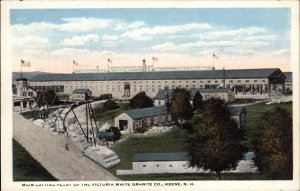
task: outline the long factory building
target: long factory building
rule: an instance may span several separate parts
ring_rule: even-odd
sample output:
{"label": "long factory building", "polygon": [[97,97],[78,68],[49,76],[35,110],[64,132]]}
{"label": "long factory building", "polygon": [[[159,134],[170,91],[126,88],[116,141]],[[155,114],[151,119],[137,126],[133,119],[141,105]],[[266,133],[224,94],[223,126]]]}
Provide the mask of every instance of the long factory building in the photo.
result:
{"label": "long factory building", "polygon": [[56,92],[72,94],[73,90],[81,88],[85,88],[90,89],[95,97],[105,94],[112,94],[112,97],[120,99],[128,99],[140,92],[146,92],[147,95],[153,98],[157,94],[159,90],[167,88],[170,89],[174,89],[178,87],[190,89],[197,88],[202,88],[206,89],[213,88],[224,88],[229,89],[236,95],[263,95],[272,96],[285,94],[286,90],[285,83],[286,77],[282,71],[278,68],[267,68],[263,69],[244,69],[222,70],[183,71],[162,71],[140,72],[130,72],[86,73],[58,74],[40,74],[28,80],[28,85],[39,90],[54,89]]}

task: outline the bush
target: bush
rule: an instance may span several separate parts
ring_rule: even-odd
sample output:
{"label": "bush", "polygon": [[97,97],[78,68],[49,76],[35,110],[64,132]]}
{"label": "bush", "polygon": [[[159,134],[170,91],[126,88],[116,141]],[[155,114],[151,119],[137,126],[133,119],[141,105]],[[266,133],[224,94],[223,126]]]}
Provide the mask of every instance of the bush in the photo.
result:
{"label": "bush", "polygon": [[117,103],[115,101],[111,100],[107,100],[103,105],[104,108],[108,110],[112,110],[118,108]]}
{"label": "bush", "polygon": [[147,96],[145,92],[141,92],[137,94],[130,100],[130,107],[135,108],[142,108],[153,107],[153,101]]}

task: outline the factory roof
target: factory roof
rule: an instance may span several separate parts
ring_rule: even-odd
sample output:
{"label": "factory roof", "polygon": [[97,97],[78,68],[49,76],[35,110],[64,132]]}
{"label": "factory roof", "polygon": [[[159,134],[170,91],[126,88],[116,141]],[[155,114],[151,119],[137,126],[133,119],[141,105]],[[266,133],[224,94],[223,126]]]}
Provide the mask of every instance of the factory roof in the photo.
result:
{"label": "factory roof", "polygon": [[87,91],[92,92],[88,89],[83,88],[81,89],[77,89],[73,90],[73,94],[85,94]]}
{"label": "factory roof", "polygon": [[158,107],[153,107],[138,109],[128,110],[123,113],[125,113],[130,117],[133,119],[137,119],[145,117],[160,115],[169,113],[168,112],[167,109],[163,106],[156,106]]}
{"label": "factory roof", "polygon": [[175,153],[135,153],[134,152],[132,161],[134,162],[138,162],[155,161],[188,161],[188,153],[184,152],[177,152]]}
{"label": "factory roof", "polygon": [[[224,76],[224,70],[203,70],[201,71],[176,71],[142,72],[130,72],[108,73],[92,73],[58,74],[41,74],[34,77],[29,80],[31,81],[96,81],[119,80],[147,80],[180,79],[222,79]],[[225,70],[225,78],[231,78],[229,79],[240,78],[267,78],[277,71],[279,70],[282,73],[279,68],[267,68],[265,69],[247,69],[229,70]]]}

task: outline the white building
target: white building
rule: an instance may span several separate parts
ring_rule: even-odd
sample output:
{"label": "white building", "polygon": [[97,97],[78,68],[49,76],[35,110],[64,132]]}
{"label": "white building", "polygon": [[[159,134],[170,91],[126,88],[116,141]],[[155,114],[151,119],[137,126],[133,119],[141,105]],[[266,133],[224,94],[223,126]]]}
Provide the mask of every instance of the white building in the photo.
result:
{"label": "white building", "polygon": [[199,170],[196,168],[189,167],[188,157],[188,153],[184,152],[177,152],[175,153],[139,153],[133,154],[132,165],[132,170],[117,170],[117,175],[143,174],[153,174],[174,173],[191,173],[204,172],[203,170]]}
{"label": "white building", "polygon": [[[187,152],[178,152],[174,153],[137,153],[133,154],[132,163],[132,170],[116,170],[117,175],[123,175],[146,174],[157,174],[174,173],[172,174],[181,173],[209,173],[209,170],[205,171],[201,169],[194,168],[189,166],[189,157]],[[244,159],[239,161],[236,169],[232,169],[227,171],[222,172],[241,173],[252,173],[257,172],[258,169],[255,165],[253,160],[254,154],[253,152],[249,152],[244,155]]]}
{"label": "white building", "polygon": [[81,101],[85,100],[86,96],[90,97],[92,96],[92,92],[88,89],[82,88],[84,89],[76,89],[73,91],[71,96],[70,97],[71,100]]}
{"label": "white building", "polygon": [[286,76],[277,68],[270,68],[268,69],[251,69],[229,70],[224,71],[222,70],[185,71],[136,72],[111,73],[89,73],[67,74],[41,74],[30,79],[30,85],[38,89],[53,89],[58,92],[62,92],[71,94],[74,89],[83,88],[90,89],[96,97],[102,94],[112,94],[113,97],[121,99],[127,99],[131,98],[138,93],[144,91],[148,96],[153,97],[158,93],[158,91],[167,87],[170,89],[174,89],[178,87],[189,89],[204,88],[224,88],[229,89],[237,95],[239,94],[250,97],[254,95],[262,95],[271,96],[284,93]]}
{"label": "white building", "polygon": [[120,132],[132,134],[135,132],[138,132],[144,130],[144,128],[155,125],[164,125],[170,123],[172,120],[171,115],[167,110],[165,107],[161,106],[159,107],[153,107],[138,109],[134,109],[125,111],[116,116],[114,120],[114,125],[119,128]]}

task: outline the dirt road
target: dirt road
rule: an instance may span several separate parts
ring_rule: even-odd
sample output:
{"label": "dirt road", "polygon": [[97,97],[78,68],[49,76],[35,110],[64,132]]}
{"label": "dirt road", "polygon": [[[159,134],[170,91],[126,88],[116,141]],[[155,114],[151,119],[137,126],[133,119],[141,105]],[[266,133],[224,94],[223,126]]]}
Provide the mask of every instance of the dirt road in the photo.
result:
{"label": "dirt road", "polygon": [[31,155],[34,158],[55,177],[59,180],[66,181],[73,181],[102,180],[106,181],[111,180],[118,180],[115,176],[111,174],[103,168],[83,155],[82,151],[79,150],[73,142],[69,142],[69,152],[65,148],[67,140],[65,135],[59,135],[51,133],[41,129],[31,122],[27,120],[17,113],[13,113],[13,136]]}

